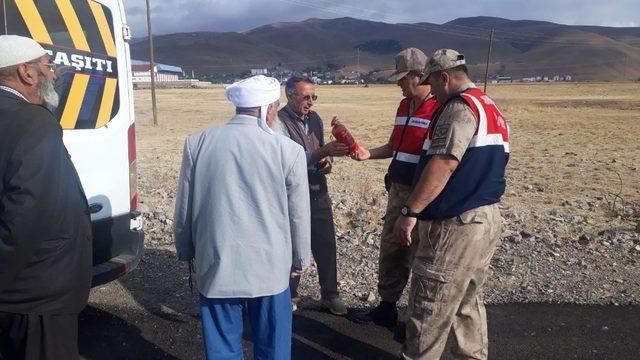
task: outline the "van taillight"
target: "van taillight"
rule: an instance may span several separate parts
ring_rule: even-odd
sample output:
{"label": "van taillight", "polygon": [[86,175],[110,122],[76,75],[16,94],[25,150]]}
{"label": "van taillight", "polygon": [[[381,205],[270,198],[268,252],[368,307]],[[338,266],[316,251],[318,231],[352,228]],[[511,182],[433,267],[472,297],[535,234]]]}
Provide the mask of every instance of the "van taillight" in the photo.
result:
{"label": "van taillight", "polygon": [[133,211],[137,210],[138,203],[137,182],[137,171],[136,154],[135,131],[135,124],[133,124],[129,127],[128,134],[128,149],[130,189],[130,210]]}

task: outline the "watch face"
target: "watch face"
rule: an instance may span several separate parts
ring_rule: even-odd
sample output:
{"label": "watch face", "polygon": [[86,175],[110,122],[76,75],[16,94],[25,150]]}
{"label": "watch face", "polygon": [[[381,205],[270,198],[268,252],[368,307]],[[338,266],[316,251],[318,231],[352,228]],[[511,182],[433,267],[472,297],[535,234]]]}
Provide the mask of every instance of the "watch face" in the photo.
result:
{"label": "watch face", "polygon": [[407,215],[409,212],[409,210],[406,206],[401,209],[401,214],[403,215]]}

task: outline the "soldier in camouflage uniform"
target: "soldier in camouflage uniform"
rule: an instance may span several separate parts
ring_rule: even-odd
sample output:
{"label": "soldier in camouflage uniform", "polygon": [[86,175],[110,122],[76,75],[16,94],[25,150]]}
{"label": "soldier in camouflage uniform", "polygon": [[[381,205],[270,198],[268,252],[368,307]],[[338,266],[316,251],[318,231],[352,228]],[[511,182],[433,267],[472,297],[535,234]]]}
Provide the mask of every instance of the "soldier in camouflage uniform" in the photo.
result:
{"label": "soldier in camouflage uniform", "polygon": [[401,296],[409,278],[416,244],[406,247],[395,241],[393,234],[393,227],[402,207],[411,191],[411,186],[429,123],[438,107],[436,100],[430,95],[430,85],[419,85],[428,58],[420,49],[408,48],[399,53],[395,58],[396,70],[389,79],[396,82],[401,89],[404,97],[397,110],[393,130],[388,143],[370,150],[363,147],[355,154],[354,158],[361,161],[369,159],[392,159],[385,181],[389,192],[388,202],[381,239],[378,278],[378,290],[381,300],[379,305],[365,314],[360,314],[356,319],[361,322],[370,322],[389,327],[395,326],[397,319],[396,303]]}
{"label": "soldier in camouflage uniform", "polygon": [[394,227],[395,238],[407,246],[413,241],[412,231],[419,219],[419,243],[414,260],[406,329],[406,340],[401,352],[404,359],[439,359],[446,343],[449,332],[453,330],[455,341],[453,352],[458,357],[466,359],[486,359],[488,352],[487,323],[482,297],[482,289],[487,277],[490,261],[499,242],[502,219],[497,205],[505,189],[504,171],[509,158],[509,130],[505,119],[492,100],[469,80],[464,55],[449,49],[442,49],[435,52],[428,64],[421,82],[430,84],[433,93],[441,107],[431,123],[416,174],[415,186]]}

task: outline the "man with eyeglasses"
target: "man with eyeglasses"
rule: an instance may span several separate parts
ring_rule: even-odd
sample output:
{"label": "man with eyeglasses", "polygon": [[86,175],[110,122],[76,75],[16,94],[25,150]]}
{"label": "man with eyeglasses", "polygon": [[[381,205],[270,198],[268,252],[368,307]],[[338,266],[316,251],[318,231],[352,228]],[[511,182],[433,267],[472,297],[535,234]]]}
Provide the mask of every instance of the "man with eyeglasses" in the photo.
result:
{"label": "man with eyeglasses", "polygon": [[[307,167],[311,204],[311,249],[318,268],[318,273],[321,290],[322,303],[332,314],[340,316],[347,314],[347,310],[339,295],[337,283],[336,243],[331,200],[328,194],[326,175],[332,171],[332,156],[345,156],[350,152],[346,145],[333,141],[325,144],[323,132],[324,128],[322,120],[318,114],[310,109],[317,99],[315,92],[315,85],[310,78],[293,76],[286,82],[285,91],[288,102],[278,113],[283,132],[293,140],[303,146],[307,157]],[[290,286],[294,306],[298,298],[297,290],[300,278],[292,278]]]}
{"label": "man with eyeglasses", "polygon": [[56,76],[48,54],[38,43],[29,38],[4,34],[0,39],[0,283],[0,359],[78,359],[78,315],[87,303],[92,273],[92,244],[91,225],[86,198],[79,179],[62,140],[62,129],[51,111],[57,106],[58,98],[53,86]]}

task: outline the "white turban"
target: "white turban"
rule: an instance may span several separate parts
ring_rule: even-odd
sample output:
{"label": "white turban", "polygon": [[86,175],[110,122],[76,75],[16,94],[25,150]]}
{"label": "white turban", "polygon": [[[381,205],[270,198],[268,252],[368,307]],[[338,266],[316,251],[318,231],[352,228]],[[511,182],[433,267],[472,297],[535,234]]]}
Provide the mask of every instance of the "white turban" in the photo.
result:
{"label": "white turban", "polygon": [[280,99],[280,82],[276,79],[262,75],[258,75],[234,83],[226,88],[226,96],[237,108],[253,108],[260,107],[260,117],[257,125],[265,131],[273,135],[273,132],[266,123],[267,107],[276,101]]}
{"label": "white turban", "polygon": [[41,45],[32,39],[27,37],[12,35],[0,35],[0,68],[4,68],[29,62],[37,59],[47,54],[47,53]]}

